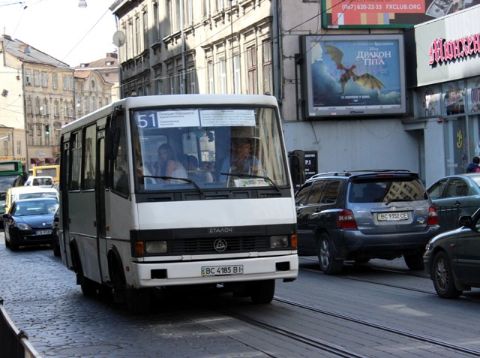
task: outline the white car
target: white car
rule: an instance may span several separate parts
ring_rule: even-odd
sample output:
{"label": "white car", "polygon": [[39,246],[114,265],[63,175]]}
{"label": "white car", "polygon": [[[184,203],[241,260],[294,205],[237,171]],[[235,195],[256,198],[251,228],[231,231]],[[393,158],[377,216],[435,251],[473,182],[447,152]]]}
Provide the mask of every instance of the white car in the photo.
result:
{"label": "white car", "polygon": [[47,187],[51,187],[54,185],[54,181],[52,177],[50,176],[29,176],[27,180],[24,185],[27,186],[36,186]]}
{"label": "white car", "polygon": [[33,186],[15,187],[9,188],[6,194],[5,203],[5,213],[8,213],[11,208],[13,204],[16,200],[32,199],[37,198],[54,198],[59,199],[59,194],[57,190],[53,187],[45,188],[47,187]]}

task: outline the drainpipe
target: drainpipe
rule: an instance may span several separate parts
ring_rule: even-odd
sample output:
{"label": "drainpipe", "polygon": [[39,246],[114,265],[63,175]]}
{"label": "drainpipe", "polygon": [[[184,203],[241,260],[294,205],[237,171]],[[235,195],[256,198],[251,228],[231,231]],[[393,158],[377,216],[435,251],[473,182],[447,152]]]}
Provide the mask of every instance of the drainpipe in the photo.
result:
{"label": "drainpipe", "polygon": [[[274,95],[277,99],[280,105],[283,99],[283,88],[282,84],[283,62],[282,46],[281,29],[281,4],[282,0],[273,0],[272,3],[273,14],[272,27],[273,35],[272,33],[273,42],[272,46],[273,54],[272,58],[273,76]],[[275,63],[276,60],[279,63]]]}
{"label": "drainpipe", "polygon": [[23,105],[24,124],[25,142],[25,159],[26,161],[25,166],[27,173],[30,166],[29,156],[28,151],[28,131],[27,114],[25,90],[25,70],[23,61],[21,67],[22,79],[21,77],[22,83]]}
{"label": "drainpipe", "polygon": [[180,1],[180,25],[181,37],[182,45],[181,49],[182,53],[182,65],[183,69],[181,75],[181,86],[180,91],[181,95],[186,93],[186,45],[185,41],[184,22],[184,1]]}

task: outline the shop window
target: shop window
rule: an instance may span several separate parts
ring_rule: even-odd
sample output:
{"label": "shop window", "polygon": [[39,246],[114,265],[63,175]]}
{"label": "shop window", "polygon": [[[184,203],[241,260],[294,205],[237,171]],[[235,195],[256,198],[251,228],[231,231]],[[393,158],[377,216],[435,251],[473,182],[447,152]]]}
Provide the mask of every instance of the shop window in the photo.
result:
{"label": "shop window", "polygon": [[463,80],[462,83],[457,82],[451,83],[446,84],[444,88],[444,106],[446,115],[454,115],[461,114],[465,113],[464,103],[465,89],[464,91]]}

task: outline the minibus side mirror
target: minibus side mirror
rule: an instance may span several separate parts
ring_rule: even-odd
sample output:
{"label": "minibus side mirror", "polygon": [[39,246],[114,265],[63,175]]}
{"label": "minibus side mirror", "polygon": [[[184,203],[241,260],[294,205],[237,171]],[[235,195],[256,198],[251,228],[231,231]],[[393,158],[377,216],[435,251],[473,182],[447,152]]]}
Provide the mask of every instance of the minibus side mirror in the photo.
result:
{"label": "minibus side mirror", "polygon": [[298,188],[304,183],[305,179],[305,152],[301,150],[295,150],[289,153],[289,160],[291,176],[294,188]]}

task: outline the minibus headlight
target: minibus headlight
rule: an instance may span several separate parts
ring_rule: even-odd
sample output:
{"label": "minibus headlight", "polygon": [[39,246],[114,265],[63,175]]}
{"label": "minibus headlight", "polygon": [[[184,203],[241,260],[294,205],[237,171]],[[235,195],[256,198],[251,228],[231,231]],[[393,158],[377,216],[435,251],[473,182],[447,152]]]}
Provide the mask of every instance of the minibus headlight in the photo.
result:
{"label": "minibus headlight", "polygon": [[167,241],[146,241],[145,244],[146,253],[153,254],[163,254],[167,252]]}
{"label": "minibus headlight", "polygon": [[286,248],[289,246],[289,242],[288,237],[287,235],[283,235],[279,236],[271,236],[270,239],[270,247],[273,249]]}

